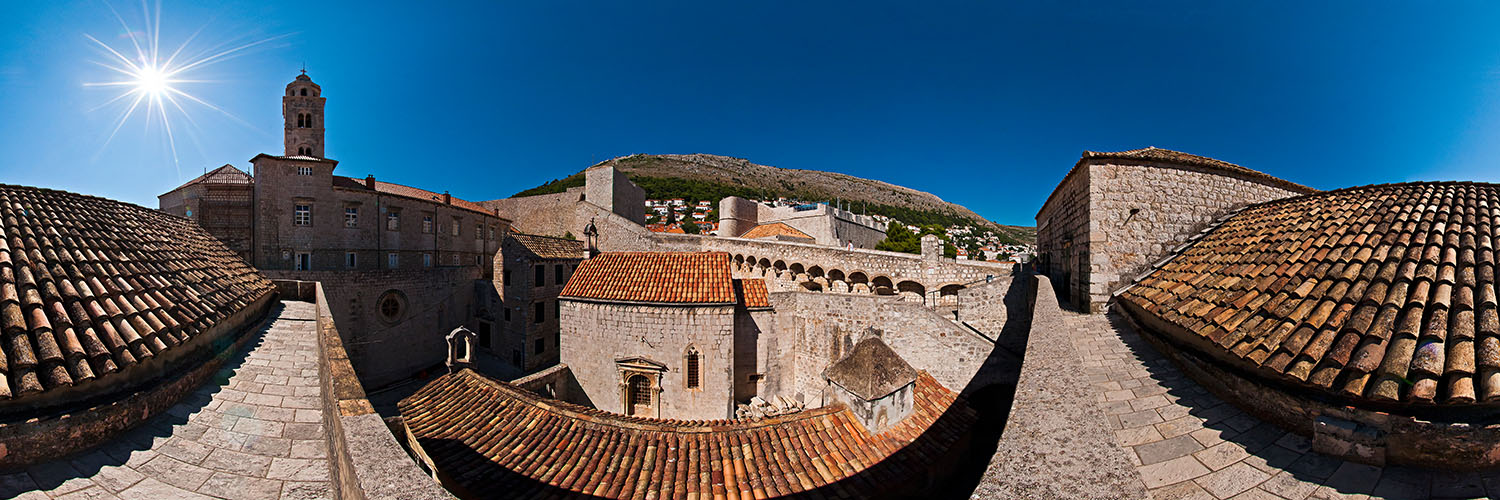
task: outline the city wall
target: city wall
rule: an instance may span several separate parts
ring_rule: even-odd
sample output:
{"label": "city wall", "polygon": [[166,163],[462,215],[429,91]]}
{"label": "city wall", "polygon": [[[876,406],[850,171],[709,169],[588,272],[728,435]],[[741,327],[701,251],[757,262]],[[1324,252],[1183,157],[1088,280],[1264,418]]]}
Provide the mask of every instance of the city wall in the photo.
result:
{"label": "city wall", "polygon": [[[458,325],[476,329],[476,281],[482,279],[482,269],[471,266],[411,270],[333,271],[263,271],[270,279],[313,281],[321,282],[328,299],[328,306],[339,325],[350,360],[366,386],[381,387],[423,370],[441,366],[446,358],[445,335]],[[403,305],[398,316],[388,318],[382,310],[380,300],[388,292],[394,292]]]}

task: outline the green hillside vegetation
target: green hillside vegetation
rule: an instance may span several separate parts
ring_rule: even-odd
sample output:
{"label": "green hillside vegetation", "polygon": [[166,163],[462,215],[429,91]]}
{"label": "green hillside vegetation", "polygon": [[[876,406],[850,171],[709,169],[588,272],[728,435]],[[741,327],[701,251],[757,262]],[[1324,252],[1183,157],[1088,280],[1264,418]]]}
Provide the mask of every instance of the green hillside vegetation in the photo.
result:
{"label": "green hillside vegetation", "polygon": [[887,232],[887,238],[876,245],[875,250],[890,251],[917,254],[921,254],[921,237],[930,234],[938,235],[943,241],[943,256],[949,258],[954,258],[957,254],[957,247],[950,241],[942,226],[933,225],[923,226],[920,234],[913,233],[906,226],[891,224]]}
{"label": "green hillside vegetation", "polygon": [[[647,200],[671,200],[677,198],[693,201],[707,200],[717,208],[719,200],[729,197],[754,198],[759,199],[783,197],[807,201],[830,201],[799,189],[754,189],[703,180],[679,179],[675,177],[656,177],[634,176],[627,175],[630,180],[646,192]],[[887,216],[912,225],[948,227],[952,225],[974,225],[979,233],[994,233],[1004,244],[1015,245],[1034,238],[1025,233],[1026,228],[1005,227],[1005,230],[995,231],[972,219],[949,212],[939,212],[855,201],[852,206],[853,212]],[[583,186],[583,173],[579,173],[559,179],[554,179],[533,188],[514,194],[510,198],[531,197],[535,195],[554,194]],[[717,216],[712,216],[711,222],[717,222]]]}

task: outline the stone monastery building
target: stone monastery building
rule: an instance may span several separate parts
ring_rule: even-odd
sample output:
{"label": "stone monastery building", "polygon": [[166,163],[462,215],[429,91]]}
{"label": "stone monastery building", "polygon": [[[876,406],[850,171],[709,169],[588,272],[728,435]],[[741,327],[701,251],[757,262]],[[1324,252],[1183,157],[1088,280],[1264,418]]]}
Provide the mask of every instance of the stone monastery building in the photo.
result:
{"label": "stone monastery building", "polygon": [[0,497],[237,498],[1328,498],[1348,495],[1466,497],[1500,494],[1500,321],[1495,278],[1500,240],[1500,187],[1472,182],[1411,182],[1321,191],[1218,160],[1155,148],[1082,155],[1038,212],[1038,256],[1034,268],[944,259],[934,236],[918,255],[873,251],[876,227],[828,211],[817,226],[739,199],[725,199],[723,236],[654,233],[643,227],[643,191],[621,172],[601,165],[585,170],[586,186],[551,195],[472,202],[435,191],[335,174],[339,162],[325,157],[323,90],[303,73],[284,89],[284,151],[251,158],[251,174],[227,164],[159,196],[160,210],[41,188],[0,185]]}

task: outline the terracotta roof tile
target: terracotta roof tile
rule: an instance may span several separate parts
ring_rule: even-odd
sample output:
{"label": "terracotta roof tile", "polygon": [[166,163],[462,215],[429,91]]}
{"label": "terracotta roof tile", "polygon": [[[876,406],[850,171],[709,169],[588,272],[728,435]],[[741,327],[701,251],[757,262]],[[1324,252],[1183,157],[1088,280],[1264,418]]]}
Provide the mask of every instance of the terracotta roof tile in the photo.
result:
{"label": "terracotta roof tile", "polygon": [[[1500,185],[1445,182],[1365,186],[1296,197],[1251,206],[1234,215],[1186,247],[1120,295],[1124,303],[1182,328],[1173,334],[1215,356],[1244,363],[1263,376],[1326,390],[1358,400],[1447,404],[1500,401],[1500,335],[1496,314],[1493,240],[1500,231]],[[1251,263],[1283,262],[1272,274],[1283,276],[1268,284]],[[1253,314],[1262,321],[1243,320]]]}
{"label": "terracotta roof tile", "polygon": [[212,236],[187,219],[107,199],[31,187],[0,185],[0,338],[0,401],[82,384],[94,379],[111,379],[113,374],[171,349],[273,290],[271,284]]}
{"label": "terracotta roof tile", "polygon": [[580,265],[561,292],[559,297],[616,301],[712,304],[731,304],[736,302],[730,272],[730,255],[723,252],[614,252],[605,253],[585,261]]}
{"label": "terracotta roof tile", "polygon": [[438,378],[398,404],[405,423],[437,468],[474,496],[483,498],[578,497],[629,498],[760,498],[794,496],[849,498],[878,497],[920,476],[932,459],[956,445],[974,424],[976,415],[924,371],[917,378],[911,415],[880,434],[870,434],[844,406],[826,407],[757,420],[679,421],[629,417],[541,398],[517,387],[465,370]]}
{"label": "terracotta roof tile", "polygon": [[[386,194],[443,204],[443,194],[409,186],[379,181],[375,181],[373,191]],[[495,212],[477,203],[450,196],[450,206],[467,210],[495,217]],[[348,189],[369,190],[364,180],[334,175],[333,182],[335,187]]]}
{"label": "terracotta roof tile", "polygon": [[748,278],[744,279],[735,279],[734,282],[736,289],[738,302],[748,308],[766,308],[771,307],[769,300],[768,290],[764,280],[759,278]]}
{"label": "terracotta roof tile", "polygon": [[783,236],[795,238],[809,239],[810,240],[814,238],[801,231],[781,222],[774,222],[776,223],[759,224],[738,237],[751,239]]}
{"label": "terracotta roof tile", "polygon": [[513,233],[506,236],[506,242],[515,245],[530,254],[535,258],[564,260],[569,259],[583,259],[584,243],[580,241],[554,237]]}

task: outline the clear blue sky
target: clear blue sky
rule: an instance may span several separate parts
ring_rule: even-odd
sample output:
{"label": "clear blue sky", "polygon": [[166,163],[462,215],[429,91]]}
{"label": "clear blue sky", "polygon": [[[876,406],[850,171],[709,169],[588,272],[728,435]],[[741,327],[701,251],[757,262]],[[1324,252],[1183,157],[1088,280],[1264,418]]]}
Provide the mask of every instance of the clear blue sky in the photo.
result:
{"label": "clear blue sky", "polygon": [[1500,9],[1484,3],[1347,2],[1338,5],[1120,2],[909,2],[814,7],[801,2],[486,2],[463,6],[440,2],[378,4],[264,0],[220,2],[212,7],[170,0],[161,4],[161,45],[172,49],[202,27],[189,51],[281,37],[183,76],[212,82],[176,86],[233,114],[235,119],[190,102],[168,114],[176,139],[176,162],[159,125],[149,125],[138,113],[105,145],[122,103],[95,110],[120,91],[83,85],[115,78],[95,63],[109,59],[85,34],[123,50],[129,46],[111,5],[137,30],[144,26],[140,3],[120,1],[0,3],[0,124],[0,182],[58,188],[155,206],[155,196],[207,169],[228,163],[247,169],[253,154],[281,152],[279,94],[304,63],[327,97],[328,151],[343,175],[381,178],[478,200],[499,198],[611,157],[636,153],[715,153],[782,167],[843,172],[930,191],[1001,223],[1030,225],[1039,206],[1083,150],[1123,150],[1151,145],[1219,158],[1322,189],[1411,180],[1500,180],[1500,95]]}

